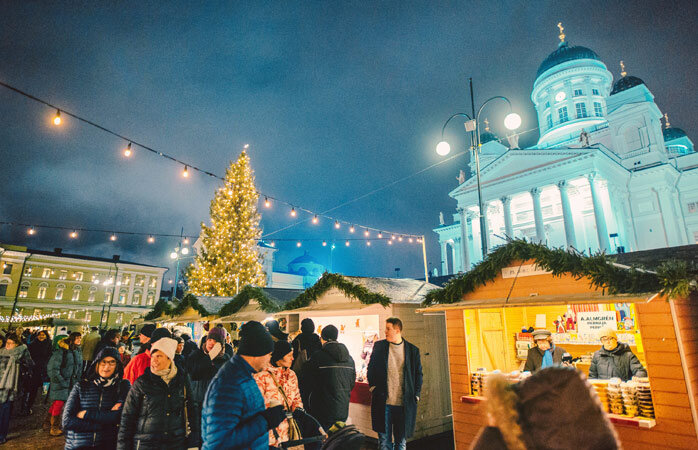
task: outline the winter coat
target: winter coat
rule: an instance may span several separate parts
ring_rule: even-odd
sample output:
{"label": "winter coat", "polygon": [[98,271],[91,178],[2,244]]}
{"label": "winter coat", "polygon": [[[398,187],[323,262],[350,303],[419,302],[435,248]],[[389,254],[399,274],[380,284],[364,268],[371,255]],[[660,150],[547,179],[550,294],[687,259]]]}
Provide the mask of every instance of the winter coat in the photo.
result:
{"label": "winter coat", "polygon": [[260,413],[265,410],[264,399],[252,375],[256,372],[240,355],[236,355],[225,363],[214,377],[210,384],[205,397],[202,416],[202,430],[203,450],[222,449],[239,449],[268,450],[268,425],[266,420]]}
{"label": "winter coat", "polygon": [[202,349],[198,349],[194,352],[185,360],[186,371],[190,378],[192,387],[192,399],[199,405],[203,405],[203,403],[208,386],[218,371],[230,358],[222,350],[212,361],[206,352]]}
{"label": "winter coat", "polygon": [[35,337],[28,346],[31,357],[34,362],[32,377],[32,385],[37,387],[45,381],[49,381],[47,371],[47,366],[53,350],[51,342],[48,338],[43,341],[40,341]]}
{"label": "winter coat", "polygon": [[348,414],[350,395],[355,383],[356,375],[355,365],[345,345],[334,341],[328,341],[319,351],[315,352],[302,369],[303,387],[309,392],[307,409],[321,424],[326,430],[337,421],[346,421]]}
{"label": "winter coat", "polygon": [[23,369],[30,370],[34,364],[26,345],[22,344],[12,349],[0,348],[0,403],[4,403],[15,399],[19,390],[19,386],[21,381],[20,373]]}
{"label": "winter coat", "polygon": [[[293,370],[280,367],[272,367],[254,374],[254,378],[264,398],[266,408],[271,407],[272,402],[276,404],[281,404],[286,408],[288,402],[288,409],[292,412],[297,408],[303,408],[299,390],[297,376]],[[289,425],[288,421],[284,420],[276,429],[269,431],[269,445],[273,447],[278,447],[282,442],[290,441]],[[283,390],[282,394],[279,387]]]}
{"label": "winter coat", "polygon": [[[96,383],[95,365],[91,365],[86,372],[88,375],[73,387],[66,403],[62,418],[62,423],[65,434],[65,449],[69,450],[90,447],[98,447],[105,450],[116,449],[118,428],[124,403],[131,385],[128,381],[123,379],[123,367],[119,362],[118,353],[114,348],[109,348],[96,355],[95,360],[100,360],[109,356],[117,360],[117,365],[113,383],[109,386],[100,385]],[[87,411],[83,419],[78,418],[77,414],[83,410]],[[111,409],[119,402],[123,407],[115,411]]]}
{"label": "winter coat", "polygon": [[124,378],[130,381],[133,385],[138,378],[144,374],[146,369],[150,367],[150,351],[149,349],[144,352],[140,353],[133,357],[125,368],[124,373]]}
{"label": "winter coat", "polygon": [[[371,407],[372,429],[377,432],[385,432],[385,408],[388,395],[388,362],[390,343],[386,340],[379,340],[374,345],[367,371],[368,384],[373,387]],[[417,398],[421,396],[423,378],[420,351],[416,346],[403,339],[404,343],[403,402],[405,426],[405,434],[408,439],[413,435],[416,423],[417,405]]]}
{"label": "winter coat", "polygon": [[97,351],[97,345],[101,342],[101,337],[98,331],[93,331],[86,335],[82,340],[81,348],[82,348],[83,359],[86,361],[92,361],[98,352]]}
{"label": "winter coat", "polygon": [[182,351],[182,355],[183,355],[185,359],[189,357],[189,355],[198,349],[197,345],[194,341],[187,337],[183,337],[184,343],[184,347]]}
{"label": "winter coat", "polygon": [[298,355],[302,350],[305,350],[309,359],[314,353],[322,348],[322,344],[320,338],[315,332],[309,333],[302,332],[293,339],[292,344],[294,360],[297,359]]}
{"label": "winter coat", "polygon": [[[118,449],[123,450],[137,449],[141,450],[160,449],[177,450],[200,445],[199,434],[200,416],[191,399],[191,388],[185,374],[178,372],[169,384],[146,368],[144,374],[139,377],[129,392],[124,405],[118,435]],[[188,419],[191,432],[190,437],[185,436],[187,425],[184,417]]]}
{"label": "winter coat", "polygon": [[60,341],[58,350],[54,351],[50,359],[47,367],[47,371],[50,381],[50,387],[49,400],[53,401],[57,400],[66,401],[70,393],[72,387],[80,378],[82,371],[82,356],[81,349],[78,347],[72,350],[69,349],[68,343],[68,339],[65,338]]}
{"label": "winter coat", "polygon": [[[535,372],[541,369],[544,353],[536,346],[529,348],[526,363],[523,371]],[[562,365],[562,358],[566,351],[564,348],[557,346],[552,346],[552,359],[553,365]]]}
{"label": "winter coat", "polygon": [[647,373],[636,355],[633,354],[629,346],[623,343],[618,343],[617,347],[611,351],[602,348],[594,353],[589,370],[589,378],[598,379],[609,379],[615,377],[619,377],[624,381],[628,381],[634,376],[647,377]]}

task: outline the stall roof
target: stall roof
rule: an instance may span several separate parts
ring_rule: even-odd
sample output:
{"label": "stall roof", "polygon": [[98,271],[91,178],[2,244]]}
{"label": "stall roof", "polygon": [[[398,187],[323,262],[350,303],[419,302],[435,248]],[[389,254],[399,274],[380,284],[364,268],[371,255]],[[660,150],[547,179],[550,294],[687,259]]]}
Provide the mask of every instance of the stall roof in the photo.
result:
{"label": "stall roof", "polygon": [[210,314],[216,315],[224,305],[230,301],[231,297],[207,296],[201,296],[196,298],[200,305],[204,307]]}
{"label": "stall roof", "polygon": [[[273,313],[265,311],[260,307],[258,302],[251,298],[249,303],[242,308],[236,313],[215,319],[214,322],[228,322],[239,321],[262,320]],[[287,303],[295,298],[304,291],[300,289],[268,288],[260,288],[264,293],[278,308],[282,308]],[[235,297],[225,297],[225,304]]]}
{"label": "stall roof", "polygon": [[662,264],[668,261],[675,260],[686,261],[694,264],[698,264],[698,244],[662,248],[611,255],[608,256],[608,259],[617,263],[629,266],[640,266],[646,269],[655,270]]}
{"label": "stall roof", "polygon": [[405,278],[358,277],[356,276],[344,276],[348,281],[363,286],[370,291],[384,295],[389,298],[392,303],[397,303],[420,304],[424,299],[427,293],[433,289],[438,289],[439,286],[420,280]]}

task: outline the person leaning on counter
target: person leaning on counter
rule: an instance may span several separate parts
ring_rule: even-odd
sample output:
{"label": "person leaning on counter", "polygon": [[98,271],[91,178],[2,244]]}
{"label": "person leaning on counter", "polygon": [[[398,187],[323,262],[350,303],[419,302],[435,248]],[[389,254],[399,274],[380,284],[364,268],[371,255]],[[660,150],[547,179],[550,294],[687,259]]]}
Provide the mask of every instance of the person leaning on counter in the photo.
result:
{"label": "person leaning on counter", "polygon": [[594,353],[589,370],[589,378],[598,379],[609,379],[615,377],[621,378],[622,381],[628,381],[634,376],[643,377],[647,377],[647,372],[640,361],[627,344],[618,342],[616,331],[610,328],[605,328],[598,334],[602,344],[602,348]]}
{"label": "person leaning on counter", "polygon": [[566,352],[564,348],[554,345],[552,341],[552,336],[551,332],[545,329],[537,329],[532,334],[536,346],[529,348],[524,371],[536,372],[541,369],[555,365],[558,366],[562,365],[563,356]]}

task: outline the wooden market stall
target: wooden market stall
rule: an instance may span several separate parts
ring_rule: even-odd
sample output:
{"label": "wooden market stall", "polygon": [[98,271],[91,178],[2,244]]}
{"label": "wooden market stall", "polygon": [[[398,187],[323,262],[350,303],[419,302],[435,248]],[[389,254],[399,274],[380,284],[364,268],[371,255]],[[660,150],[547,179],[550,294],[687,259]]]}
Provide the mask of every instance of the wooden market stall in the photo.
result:
{"label": "wooden market stall", "polygon": [[304,318],[310,318],[314,321],[318,334],[324,326],[332,324],[340,330],[338,341],[346,345],[356,365],[357,382],[352,393],[349,414],[350,421],[358,427],[362,433],[374,437],[378,435],[371,429],[370,398],[366,376],[366,371],[373,344],[377,339],[384,339],[385,320],[390,317],[399,317],[403,322],[405,338],[420,348],[423,371],[423,387],[418,409],[414,440],[451,430],[451,409],[447,391],[442,388],[447,382],[448,367],[446,363],[446,338],[443,315],[419,315],[415,313],[427,292],[437,287],[419,280],[404,279],[351,277],[325,273],[312,287],[286,305],[285,310],[274,314],[280,319],[287,319],[287,332],[293,333],[299,329],[300,323]]}
{"label": "wooden market stall", "polygon": [[659,273],[637,270],[611,263],[605,256],[586,257],[519,241],[515,241],[490,253],[485,261],[463,276],[453,280],[442,289],[428,294],[424,313],[445,312],[455,444],[457,449],[467,449],[486,422],[483,400],[478,383],[480,373],[496,370],[511,372],[523,368],[530,338],[522,329],[545,328],[553,332],[553,341],[575,357],[581,358],[576,368],[587,374],[589,355],[601,347],[597,332],[600,327],[616,326],[619,341],[627,343],[647,370],[652,401],[643,412],[633,413],[632,409],[609,416],[625,449],[676,448],[698,448],[698,415],[695,408],[698,397],[698,294],[691,282],[690,266],[677,264],[660,269]]}

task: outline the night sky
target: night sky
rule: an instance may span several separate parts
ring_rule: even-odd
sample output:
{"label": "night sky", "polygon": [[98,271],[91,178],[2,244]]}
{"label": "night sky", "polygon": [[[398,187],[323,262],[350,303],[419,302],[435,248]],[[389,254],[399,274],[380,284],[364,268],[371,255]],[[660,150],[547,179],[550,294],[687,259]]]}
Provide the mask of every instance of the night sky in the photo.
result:
{"label": "night sky", "polygon": [[[537,127],[530,94],[538,65],[558,44],[556,23],[563,22],[568,42],[595,50],[617,80],[621,58],[630,74],[644,79],[660,109],[695,141],[698,124],[696,69],[698,62],[697,2],[338,2],[239,2],[217,7],[218,2],[81,2],[0,1],[0,80],[185,161],[220,175],[248,143],[258,190],[320,213],[440,161],[434,150],[443,123],[452,113],[471,110],[467,78],[474,77],[476,105],[492,95],[506,95],[523,118],[522,131]],[[0,221],[158,233],[198,234],[200,222],[208,220],[209,203],[220,182],[195,172],[186,181],[180,177],[181,167],[137,148],[128,161],[121,152],[126,142],[66,117],[62,127],[51,126],[52,110],[0,87]],[[441,267],[435,228],[442,210],[449,224],[456,204],[448,195],[468,157],[462,156],[330,213],[344,220],[392,231],[426,235],[429,266]],[[387,276],[423,276],[421,249],[417,244],[344,246],[347,226],[336,232],[327,220],[316,227],[306,222],[272,235],[276,238],[336,238],[332,270],[354,275]],[[120,254],[123,259],[164,266],[177,239],[160,239],[149,245],[143,237],[122,237],[110,243],[108,234],[84,233],[72,241],[65,231],[40,230],[30,237],[24,228],[1,226],[0,242],[105,257]],[[329,267],[329,250],[314,242],[297,249],[294,242],[278,243],[278,269],[306,250]],[[265,235],[293,223],[286,208],[278,204],[262,213]],[[468,146],[468,140],[457,123],[447,133],[455,151]],[[485,114],[502,137],[504,109],[493,105]],[[535,144],[538,134],[536,130],[521,136],[521,146]]]}

